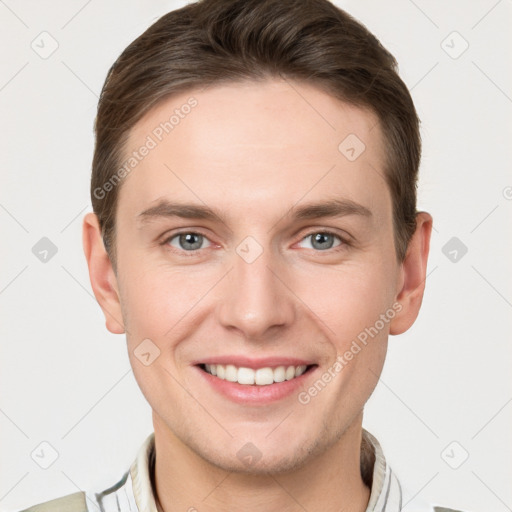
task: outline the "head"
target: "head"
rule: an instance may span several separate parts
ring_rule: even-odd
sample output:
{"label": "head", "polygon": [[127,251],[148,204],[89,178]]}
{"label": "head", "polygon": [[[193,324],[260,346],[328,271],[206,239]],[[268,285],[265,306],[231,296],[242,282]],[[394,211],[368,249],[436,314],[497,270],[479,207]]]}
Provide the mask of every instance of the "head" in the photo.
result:
{"label": "head", "polygon": [[[95,126],[96,138],[91,187],[93,210],[84,220],[84,244],[92,285],[111,332],[126,333],[130,359],[136,379],[154,411],[155,427],[178,439],[200,457],[225,469],[268,472],[292,469],[324,451],[360,421],[364,405],[374,388],[384,363],[388,336],[408,330],[418,314],[422,299],[431,225],[430,215],[416,211],[416,187],[420,153],[419,121],[410,95],[398,74],[395,59],[365,27],[326,0],[299,2],[291,0],[207,0],[194,3],[163,16],[127,48],[110,69],[101,94]],[[291,395],[269,402],[242,403],[229,399],[209,385],[202,365],[233,358],[268,359],[270,367],[287,358],[307,363],[308,369]],[[248,469],[235,454],[249,441],[264,455]],[[269,435],[288,411],[289,419]],[[141,352],[150,353],[142,363]]]}

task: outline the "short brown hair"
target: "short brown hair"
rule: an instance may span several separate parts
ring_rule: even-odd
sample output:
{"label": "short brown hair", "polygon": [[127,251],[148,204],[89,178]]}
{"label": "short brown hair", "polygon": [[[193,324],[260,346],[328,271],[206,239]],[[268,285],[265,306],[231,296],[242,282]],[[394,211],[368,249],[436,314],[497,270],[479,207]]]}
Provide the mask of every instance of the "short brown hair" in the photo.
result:
{"label": "short brown hair", "polygon": [[201,0],[168,13],[160,18],[125,49],[109,70],[100,97],[95,125],[96,142],[92,167],[91,194],[93,209],[99,219],[104,243],[115,269],[115,216],[120,185],[111,187],[107,194],[97,192],[114,177],[122,161],[124,147],[130,132],[139,119],[158,103],[172,95],[196,88],[216,84],[273,78],[288,78],[314,85],[338,99],[373,111],[378,117],[385,142],[386,154],[384,173],[392,198],[394,234],[397,258],[402,261],[416,225],[416,188],[421,149],[418,117],[408,89],[397,73],[397,61],[363,25],[327,0]]}

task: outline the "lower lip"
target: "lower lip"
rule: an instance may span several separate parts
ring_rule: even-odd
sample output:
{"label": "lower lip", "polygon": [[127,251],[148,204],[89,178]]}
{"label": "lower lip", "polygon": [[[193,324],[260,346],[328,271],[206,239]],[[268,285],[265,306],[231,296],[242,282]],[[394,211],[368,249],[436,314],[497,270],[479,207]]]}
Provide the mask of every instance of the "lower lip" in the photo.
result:
{"label": "lower lip", "polygon": [[231,382],[214,376],[203,370],[199,367],[195,366],[196,369],[209,385],[210,385],[218,392],[235,402],[240,404],[261,405],[279,401],[297,392],[305,383],[318,367],[314,366],[303,374],[290,380],[268,385],[244,385],[237,382]]}

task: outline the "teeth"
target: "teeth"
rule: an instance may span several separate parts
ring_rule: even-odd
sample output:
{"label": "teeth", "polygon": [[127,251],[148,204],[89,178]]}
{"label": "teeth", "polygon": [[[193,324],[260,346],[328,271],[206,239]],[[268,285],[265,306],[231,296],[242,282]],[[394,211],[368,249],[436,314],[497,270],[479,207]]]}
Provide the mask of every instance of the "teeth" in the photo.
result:
{"label": "teeth", "polygon": [[238,368],[233,365],[210,364],[205,366],[206,371],[212,375],[216,376],[221,379],[246,385],[268,385],[285,381],[290,380],[303,374],[306,371],[307,365],[291,366],[281,366],[274,368],[266,367],[255,370],[250,368],[242,367]]}
{"label": "teeth", "polygon": [[238,372],[236,367],[232,365],[227,365],[225,371],[225,380],[227,380],[231,382],[237,382],[238,376]]}

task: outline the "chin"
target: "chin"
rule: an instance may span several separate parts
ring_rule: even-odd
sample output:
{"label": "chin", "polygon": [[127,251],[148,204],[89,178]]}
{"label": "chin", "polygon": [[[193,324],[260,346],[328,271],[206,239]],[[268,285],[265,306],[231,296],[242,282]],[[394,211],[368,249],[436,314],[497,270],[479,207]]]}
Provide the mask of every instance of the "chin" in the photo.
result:
{"label": "chin", "polygon": [[[296,470],[305,464],[309,454],[294,452],[294,447],[287,446],[286,453],[280,454],[273,453],[266,456],[264,452],[255,453],[255,457],[252,461],[248,459],[247,455],[242,457],[235,453],[235,455],[230,457],[223,456],[218,458],[213,454],[203,455],[204,458],[213,465],[225,471],[256,476],[267,476],[270,474],[276,474],[285,473]],[[262,457],[256,460],[257,456]]]}

